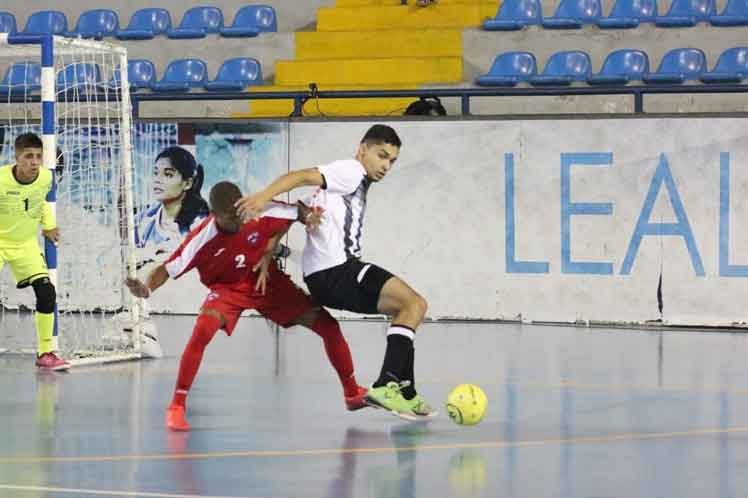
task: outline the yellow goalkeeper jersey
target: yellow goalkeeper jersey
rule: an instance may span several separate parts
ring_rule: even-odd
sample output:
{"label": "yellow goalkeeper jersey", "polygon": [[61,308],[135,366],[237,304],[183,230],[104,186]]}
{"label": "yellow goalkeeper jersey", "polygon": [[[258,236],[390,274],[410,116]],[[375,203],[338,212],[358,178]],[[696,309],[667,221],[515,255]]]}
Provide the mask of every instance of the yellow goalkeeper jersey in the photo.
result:
{"label": "yellow goalkeeper jersey", "polygon": [[18,182],[13,173],[13,165],[0,166],[0,247],[9,247],[21,245],[38,237],[39,225],[46,231],[57,227],[50,205],[45,199],[52,186],[52,172],[46,168],[41,168],[36,179],[31,184],[23,184]]}

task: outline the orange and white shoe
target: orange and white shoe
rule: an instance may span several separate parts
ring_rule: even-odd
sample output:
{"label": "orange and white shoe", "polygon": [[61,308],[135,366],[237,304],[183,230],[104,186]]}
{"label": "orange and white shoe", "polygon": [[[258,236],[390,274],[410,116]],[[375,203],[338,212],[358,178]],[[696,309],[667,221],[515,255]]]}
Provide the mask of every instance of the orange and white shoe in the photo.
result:
{"label": "orange and white shoe", "polygon": [[48,352],[37,356],[36,363],[35,363],[37,367],[43,370],[58,371],[70,369],[70,364],[66,361],[58,356],[55,352]]}
{"label": "orange and white shoe", "polygon": [[365,400],[365,397],[368,391],[367,389],[358,385],[356,394],[352,396],[344,396],[346,408],[350,411],[354,411],[370,406]]}
{"label": "orange and white shoe", "polygon": [[166,416],[166,424],[169,429],[173,431],[189,431],[190,427],[185,418],[185,406],[175,404],[171,404],[167,409]]}

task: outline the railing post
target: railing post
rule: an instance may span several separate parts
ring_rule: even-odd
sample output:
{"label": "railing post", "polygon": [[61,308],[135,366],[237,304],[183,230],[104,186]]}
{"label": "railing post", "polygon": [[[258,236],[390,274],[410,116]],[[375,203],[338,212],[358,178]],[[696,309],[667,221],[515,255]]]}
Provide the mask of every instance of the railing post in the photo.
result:
{"label": "railing post", "polygon": [[634,96],[634,113],[640,114],[644,112],[643,109],[643,95],[641,91],[635,91]]}
{"label": "railing post", "polygon": [[298,95],[294,97],[294,105],[293,116],[296,117],[302,117],[303,113],[302,111],[303,109],[303,97]]}
{"label": "railing post", "polygon": [[470,96],[467,94],[463,93],[461,96],[461,114],[464,115],[470,115]]}
{"label": "railing post", "polygon": [[131,109],[132,117],[133,121],[138,119],[139,117],[139,103],[140,103],[138,98],[137,95],[131,94]]}

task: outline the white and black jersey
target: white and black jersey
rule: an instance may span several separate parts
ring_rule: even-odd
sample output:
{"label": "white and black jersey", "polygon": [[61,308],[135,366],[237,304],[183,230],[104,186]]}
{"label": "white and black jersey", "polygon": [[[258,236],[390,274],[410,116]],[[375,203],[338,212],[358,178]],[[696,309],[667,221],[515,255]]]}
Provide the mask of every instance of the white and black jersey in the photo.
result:
{"label": "white and black jersey", "polygon": [[323,221],[318,229],[308,233],[303,255],[303,271],[305,276],[339,265],[351,259],[359,259],[361,255],[361,240],[367,193],[371,182],[366,175],[366,171],[361,163],[354,159],[336,161],[318,168],[324,179],[324,185],[311,196],[302,200],[308,206],[320,207],[324,209]]}

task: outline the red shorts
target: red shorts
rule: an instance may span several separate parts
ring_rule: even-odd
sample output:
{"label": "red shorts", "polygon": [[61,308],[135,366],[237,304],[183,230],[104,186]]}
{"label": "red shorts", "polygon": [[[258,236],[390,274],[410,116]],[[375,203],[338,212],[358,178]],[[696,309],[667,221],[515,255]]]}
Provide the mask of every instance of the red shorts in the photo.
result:
{"label": "red shorts", "polygon": [[284,327],[291,327],[293,321],[309,309],[315,306],[308,294],[295,285],[287,274],[279,272],[271,272],[264,295],[257,293],[249,286],[217,286],[212,288],[202,305],[202,309],[211,309],[221,313],[225,321],[224,329],[227,335],[231,335],[242,312],[246,310],[254,309],[263,316]]}

